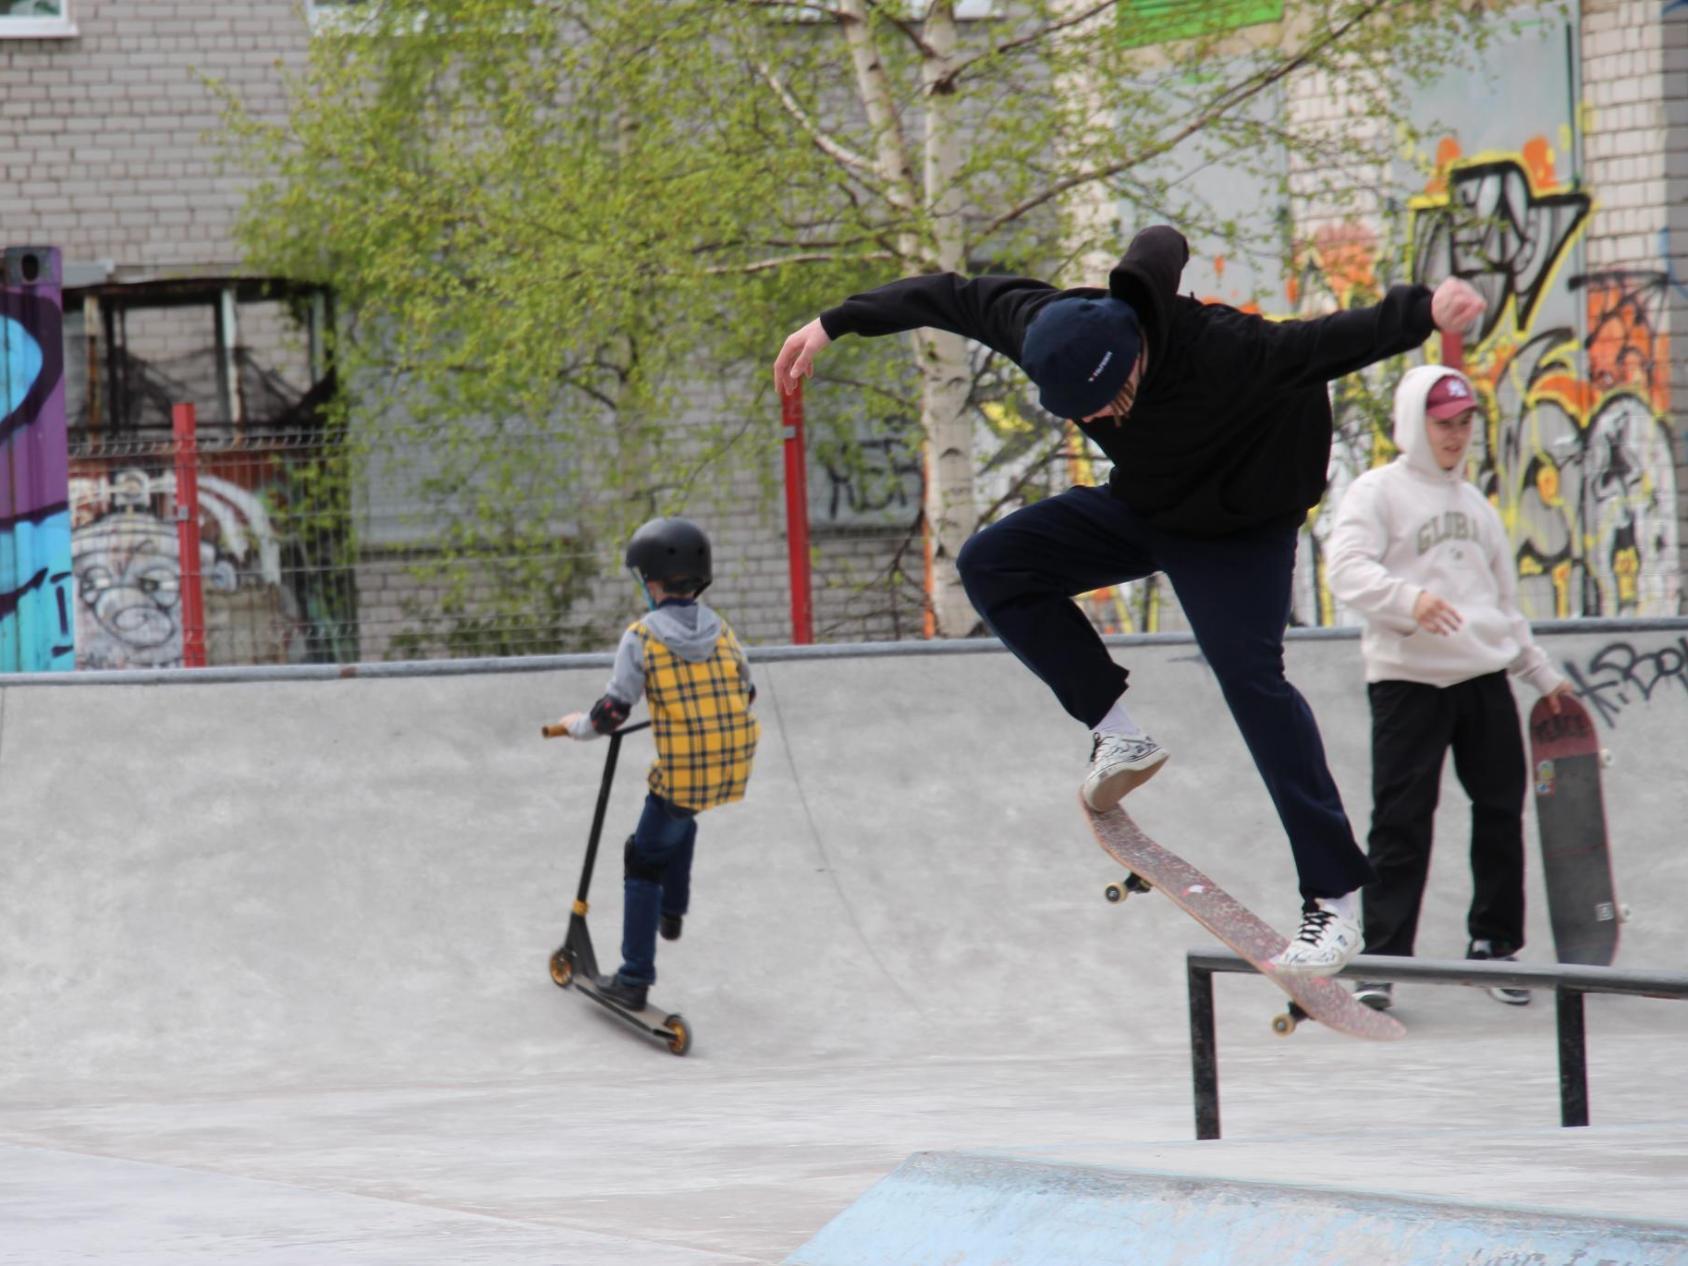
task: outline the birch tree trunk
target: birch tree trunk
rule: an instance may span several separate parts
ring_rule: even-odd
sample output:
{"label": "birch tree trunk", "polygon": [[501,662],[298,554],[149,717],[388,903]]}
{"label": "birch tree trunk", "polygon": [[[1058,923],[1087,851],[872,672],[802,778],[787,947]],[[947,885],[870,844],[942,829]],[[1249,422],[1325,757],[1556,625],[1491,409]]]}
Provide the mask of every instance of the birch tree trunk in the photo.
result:
{"label": "birch tree trunk", "polygon": [[[951,333],[927,330],[918,335],[922,380],[922,415],[925,479],[924,506],[930,574],[929,595],[937,635],[966,636],[978,619],[961,586],[955,560],[972,530],[977,516],[972,415],[969,408],[970,379],[965,340]],[[932,0],[923,30],[930,52],[923,64],[925,95],[924,192],[935,265],[941,271],[967,272],[965,229],[957,177],[963,161],[958,99],[947,83],[959,43],[953,0]]]}
{"label": "birch tree trunk", "polygon": [[[944,78],[953,67],[959,39],[953,0],[932,0],[923,28],[924,148],[921,180],[917,189],[910,146],[898,123],[895,91],[872,40],[867,0],[841,0],[842,28],[851,56],[858,90],[874,139],[874,163],[894,211],[924,213],[931,230],[928,241],[913,229],[897,234],[897,247],[907,270],[965,271],[966,255],[961,193],[955,180],[963,159],[956,96]],[[930,571],[928,593],[932,629],[938,636],[963,636],[977,619],[960,585],[955,559],[974,524],[975,506],[972,434],[967,406],[969,379],[964,339],[945,332],[925,330],[914,335],[922,372],[923,517]]]}

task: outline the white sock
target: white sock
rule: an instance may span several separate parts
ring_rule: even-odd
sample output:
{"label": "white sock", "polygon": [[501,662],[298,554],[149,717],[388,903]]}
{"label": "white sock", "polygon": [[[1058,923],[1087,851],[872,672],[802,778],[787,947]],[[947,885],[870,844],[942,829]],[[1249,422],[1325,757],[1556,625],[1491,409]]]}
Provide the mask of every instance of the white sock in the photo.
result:
{"label": "white sock", "polygon": [[1359,906],[1360,898],[1358,889],[1340,897],[1318,899],[1319,906],[1353,923],[1359,923]]}
{"label": "white sock", "polygon": [[1094,727],[1094,733],[1113,735],[1124,738],[1147,738],[1146,733],[1131,717],[1124,705],[1123,693],[1112,706],[1108,712]]}

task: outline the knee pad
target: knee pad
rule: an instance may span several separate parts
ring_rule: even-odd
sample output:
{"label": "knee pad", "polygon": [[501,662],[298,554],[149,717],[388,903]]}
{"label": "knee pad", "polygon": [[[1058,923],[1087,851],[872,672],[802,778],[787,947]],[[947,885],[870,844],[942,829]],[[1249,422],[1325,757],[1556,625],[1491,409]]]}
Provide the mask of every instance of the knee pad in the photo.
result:
{"label": "knee pad", "polygon": [[661,883],[664,868],[659,865],[653,865],[647,860],[639,855],[635,847],[635,837],[630,835],[624,847],[624,879]]}

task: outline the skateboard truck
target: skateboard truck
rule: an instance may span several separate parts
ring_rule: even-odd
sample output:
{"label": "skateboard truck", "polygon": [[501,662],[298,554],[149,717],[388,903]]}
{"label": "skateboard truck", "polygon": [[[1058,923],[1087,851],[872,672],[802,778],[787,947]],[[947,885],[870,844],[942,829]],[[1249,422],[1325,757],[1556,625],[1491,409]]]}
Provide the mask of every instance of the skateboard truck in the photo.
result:
{"label": "skateboard truck", "polygon": [[[550,956],[549,969],[552,980],[560,988],[579,987],[580,992],[626,1024],[661,1041],[677,1056],[686,1054],[691,1044],[691,1029],[679,1013],[662,1015],[649,1009],[632,1011],[605,996],[596,988],[599,977],[597,961],[586,922],[587,899],[622,738],[629,734],[649,727],[648,721],[625,727],[609,735],[609,746],[588,842],[585,859],[564,942]],[[564,732],[557,726],[542,727],[543,737],[558,737]]]}
{"label": "skateboard truck", "polygon": [[1298,1003],[1291,1001],[1285,1011],[1276,1014],[1272,1017],[1271,1024],[1272,1031],[1280,1037],[1286,1037],[1292,1035],[1300,1023],[1311,1018],[1308,1012]]}
{"label": "skateboard truck", "polygon": [[1116,904],[1122,902],[1130,895],[1148,893],[1154,889],[1151,883],[1129,870],[1123,880],[1108,883],[1104,889],[1104,896],[1108,902]]}

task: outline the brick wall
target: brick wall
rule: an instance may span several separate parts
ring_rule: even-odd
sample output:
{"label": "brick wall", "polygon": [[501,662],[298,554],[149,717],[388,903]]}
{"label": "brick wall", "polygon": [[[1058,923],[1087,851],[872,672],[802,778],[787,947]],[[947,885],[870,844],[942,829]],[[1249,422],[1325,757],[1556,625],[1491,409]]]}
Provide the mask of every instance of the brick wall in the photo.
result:
{"label": "brick wall", "polygon": [[[1671,422],[1675,448],[1679,541],[1688,542],[1688,363],[1688,304],[1680,279],[1688,274],[1688,5],[1670,0],[1582,0],[1581,23],[1585,176],[1598,201],[1586,237],[1589,272],[1618,270],[1662,274],[1663,299],[1653,306],[1667,343]],[[1688,610],[1688,583],[1683,584],[1683,610]],[[1687,548],[1682,561],[1688,575]]]}
{"label": "brick wall", "polygon": [[283,0],[147,0],[74,0],[75,38],[0,39],[0,98],[7,102],[8,125],[0,135],[0,221],[8,244],[49,244],[61,247],[67,261],[113,260],[117,264],[160,268],[189,265],[234,265],[239,257],[229,230],[244,187],[241,176],[219,168],[217,148],[204,137],[221,126],[221,109],[205,78],[221,80],[257,115],[279,118],[284,110],[282,71],[302,64],[310,33],[301,7]]}

